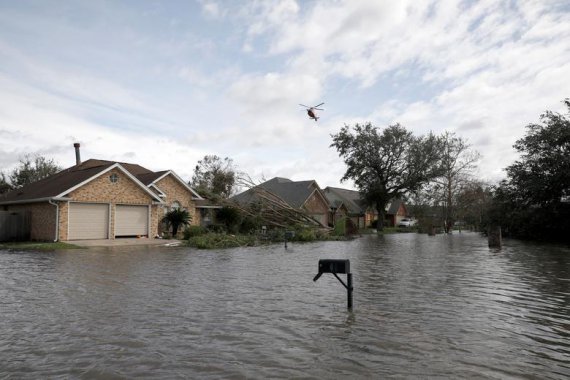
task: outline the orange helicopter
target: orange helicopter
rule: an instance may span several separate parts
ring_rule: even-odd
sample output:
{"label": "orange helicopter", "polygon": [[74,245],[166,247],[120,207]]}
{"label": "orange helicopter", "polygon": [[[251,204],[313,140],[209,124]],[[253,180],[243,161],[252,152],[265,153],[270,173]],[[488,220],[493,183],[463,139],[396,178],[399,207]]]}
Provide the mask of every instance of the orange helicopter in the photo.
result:
{"label": "orange helicopter", "polygon": [[325,110],[317,107],[319,107],[326,103],[320,103],[320,104],[310,107],[302,104],[298,104],[301,106],[306,108],[307,109],[307,113],[310,118],[315,120],[316,122],[319,118],[315,111],[318,110]]}

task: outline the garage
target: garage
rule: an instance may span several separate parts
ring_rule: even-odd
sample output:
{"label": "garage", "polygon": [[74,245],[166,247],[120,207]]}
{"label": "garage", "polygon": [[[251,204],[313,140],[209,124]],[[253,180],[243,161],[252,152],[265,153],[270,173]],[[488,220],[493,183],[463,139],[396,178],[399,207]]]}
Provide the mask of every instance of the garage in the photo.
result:
{"label": "garage", "polygon": [[69,203],[69,220],[68,224],[69,232],[69,240],[102,239],[107,239],[109,230],[108,226],[109,220],[109,204],[79,203]]}
{"label": "garage", "polygon": [[121,205],[117,205],[115,211],[115,237],[138,236],[147,236],[148,234],[149,206]]}

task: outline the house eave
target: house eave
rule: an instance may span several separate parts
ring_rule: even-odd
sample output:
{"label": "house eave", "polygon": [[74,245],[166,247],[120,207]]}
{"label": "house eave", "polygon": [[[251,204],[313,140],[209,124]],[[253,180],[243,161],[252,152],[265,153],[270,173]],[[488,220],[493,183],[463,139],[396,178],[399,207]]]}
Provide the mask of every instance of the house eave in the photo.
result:
{"label": "house eave", "polygon": [[0,201],[0,205],[9,205],[20,204],[37,203],[53,201],[68,201],[72,200],[71,198],[63,197],[42,197],[44,198],[27,199],[11,201],[3,202]]}

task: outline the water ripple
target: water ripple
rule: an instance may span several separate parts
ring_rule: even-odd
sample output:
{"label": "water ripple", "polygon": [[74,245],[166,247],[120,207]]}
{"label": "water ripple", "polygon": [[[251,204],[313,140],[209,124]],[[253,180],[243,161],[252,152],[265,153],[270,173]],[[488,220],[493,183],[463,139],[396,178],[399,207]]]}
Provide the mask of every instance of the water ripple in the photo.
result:
{"label": "water ripple", "polygon": [[[109,248],[50,253],[0,252],[0,377],[9,379],[66,378],[110,379],[117,378],[364,378],[523,378],[564,379],[570,375],[570,251],[565,247],[530,244],[507,240],[503,251],[489,250],[485,239],[473,233],[433,236],[412,234],[368,236],[348,242],[322,242],[311,244],[291,244],[287,251],[281,246],[215,251],[199,251],[183,248]],[[346,291],[333,276],[325,275],[313,283],[319,258],[350,258],[354,281],[354,311],[346,311]]]}

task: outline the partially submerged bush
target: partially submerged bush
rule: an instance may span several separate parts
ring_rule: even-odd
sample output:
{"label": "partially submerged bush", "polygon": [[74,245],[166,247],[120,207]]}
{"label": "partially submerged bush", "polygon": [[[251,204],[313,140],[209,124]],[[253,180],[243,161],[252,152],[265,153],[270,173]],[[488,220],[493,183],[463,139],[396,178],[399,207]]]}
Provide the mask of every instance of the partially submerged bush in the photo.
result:
{"label": "partially submerged bush", "polygon": [[212,233],[207,233],[207,234],[191,237],[188,241],[188,245],[200,249],[218,249],[239,247],[248,246],[254,246],[256,242],[255,236],[251,235],[236,235]]}

